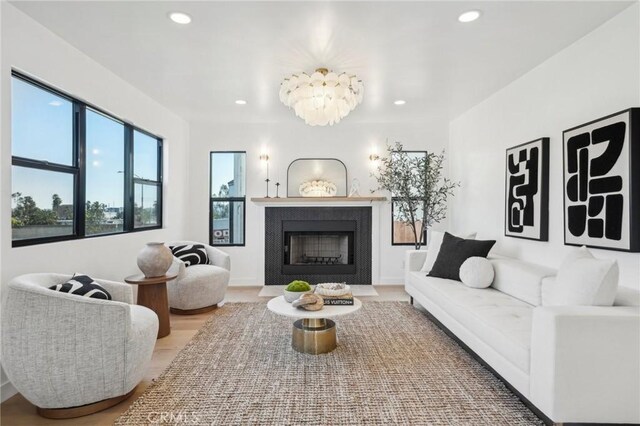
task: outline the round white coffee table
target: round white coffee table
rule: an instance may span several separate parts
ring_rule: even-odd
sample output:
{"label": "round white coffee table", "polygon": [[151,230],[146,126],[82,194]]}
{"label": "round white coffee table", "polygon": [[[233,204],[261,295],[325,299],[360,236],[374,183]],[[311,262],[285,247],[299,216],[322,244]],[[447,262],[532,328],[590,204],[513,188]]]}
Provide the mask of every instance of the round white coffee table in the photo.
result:
{"label": "round white coffee table", "polygon": [[283,295],[270,300],[267,305],[268,309],[277,314],[293,318],[300,318],[293,323],[292,342],[292,347],[299,352],[310,354],[319,354],[331,352],[337,347],[336,329],[335,322],[327,318],[353,313],[362,307],[362,302],[354,297],[354,305],[332,306],[325,305],[320,311],[307,311],[302,309],[294,308],[291,303],[286,302]]}

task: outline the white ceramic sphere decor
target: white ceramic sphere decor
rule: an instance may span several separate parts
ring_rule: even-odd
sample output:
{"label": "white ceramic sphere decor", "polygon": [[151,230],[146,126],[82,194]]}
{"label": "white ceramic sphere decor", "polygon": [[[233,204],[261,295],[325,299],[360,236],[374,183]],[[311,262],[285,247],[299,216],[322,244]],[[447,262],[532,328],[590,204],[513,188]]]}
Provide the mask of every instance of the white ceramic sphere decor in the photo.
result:
{"label": "white ceramic sphere decor", "polygon": [[172,251],[161,242],[149,242],[139,253],[137,257],[137,264],[139,268],[147,278],[158,277],[165,275],[173,261]]}
{"label": "white ceramic sphere decor", "polygon": [[493,266],[489,260],[483,257],[470,257],[462,264],[459,271],[459,275],[462,282],[469,287],[474,288],[488,288],[493,282],[495,273],[493,267]]}

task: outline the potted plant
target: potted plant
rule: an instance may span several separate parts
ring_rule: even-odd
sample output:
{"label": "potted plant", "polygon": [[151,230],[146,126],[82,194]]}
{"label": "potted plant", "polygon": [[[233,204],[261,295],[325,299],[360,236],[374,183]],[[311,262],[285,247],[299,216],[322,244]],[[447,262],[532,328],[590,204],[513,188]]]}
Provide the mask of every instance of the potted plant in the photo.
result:
{"label": "potted plant", "polygon": [[293,280],[284,290],[284,297],[287,302],[291,303],[299,298],[303,294],[312,292],[312,289],[308,282],[300,280]]}
{"label": "potted plant", "polygon": [[402,222],[411,228],[414,236],[415,250],[420,249],[422,242],[422,236],[433,223],[438,223],[446,217],[447,199],[460,184],[441,176],[445,157],[443,152],[439,154],[428,152],[423,156],[410,156],[403,149],[403,145],[397,141],[394,146],[387,145],[387,155],[381,158],[377,169],[372,173],[379,185],[378,190],[385,190],[390,192],[395,206],[393,220]]}

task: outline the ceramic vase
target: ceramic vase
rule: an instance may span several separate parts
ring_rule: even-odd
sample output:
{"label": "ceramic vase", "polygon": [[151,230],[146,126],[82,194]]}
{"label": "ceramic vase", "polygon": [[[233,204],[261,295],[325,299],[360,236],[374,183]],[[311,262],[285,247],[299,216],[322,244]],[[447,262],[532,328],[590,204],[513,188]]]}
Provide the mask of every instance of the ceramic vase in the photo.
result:
{"label": "ceramic vase", "polygon": [[147,278],[158,277],[165,275],[173,261],[172,251],[161,242],[149,242],[139,253],[137,257],[137,264],[139,268]]}

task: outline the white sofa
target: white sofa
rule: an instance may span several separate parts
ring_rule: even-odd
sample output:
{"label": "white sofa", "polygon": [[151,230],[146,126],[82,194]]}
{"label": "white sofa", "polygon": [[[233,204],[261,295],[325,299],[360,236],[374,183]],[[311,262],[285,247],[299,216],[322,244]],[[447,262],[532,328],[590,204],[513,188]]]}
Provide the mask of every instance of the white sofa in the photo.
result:
{"label": "white sofa", "polygon": [[405,263],[405,288],[408,294],[487,364],[522,396],[553,422],[640,423],[640,292],[620,286],[613,306],[542,306],[542,301],[547,299],[555,283],[555,270],[510,258],[489,258],[495,270],[495,278],[491,287],[486,289],[472,289],[457,281],[430,277],[420,270],[426,257],[426,250],[407,252]]}

